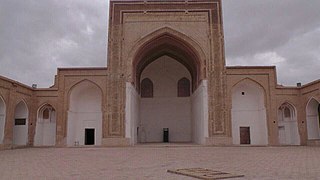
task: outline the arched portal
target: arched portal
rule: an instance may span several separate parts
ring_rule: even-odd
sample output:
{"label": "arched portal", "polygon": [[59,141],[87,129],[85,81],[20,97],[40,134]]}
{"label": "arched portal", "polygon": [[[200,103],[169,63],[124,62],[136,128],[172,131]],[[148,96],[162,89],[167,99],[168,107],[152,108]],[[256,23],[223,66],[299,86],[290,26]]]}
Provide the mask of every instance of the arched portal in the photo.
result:
{"label": "arched portal", "polygon": [[56,111],[51,105],[47,104],[41,107],[38,111],[36,126],[35,136],[34,145],[37,146],[53,146],[55,145],[56,137]]}
{"label": "arched portal", "polygon": [[68,120],[67,141],[67,146],[90,145],[101,145],[102,135],[102,92],[100,88],[92,82],[86,80],[79,83],[72,88],[70,93],[69,100]]}
{"label": "arched portal", "polygon": [[25,102],[23,101],[21,101],[16,105],[15,110],[14,119],[13,138],[13,144],[16,145],[27,145],[28,137],[28,118],[29,114],[27,106]]}
{"label": "arched portal", "polygon": [[278,126],[279,140],[279,144],[286,145],[300,145],[300,138],[299,134],[298,129],[297,117],[295,107],[288,103],[284,103],[279,107],[278,112]]}
{"label": "arched portal", "polygon": [[[170,57],[174,59],[184,65],[191,74],[192,88],[194,91],[199,84],[200,81],[203,76],[205,69],[203,68],[201,73],[201,63],[204,59],[201,49],[196,43],[183,34],[177,31],[173,30],[169,28],[163,28],[149,35],[143,39],[148,39],[148,41],[144,42],[135,53],[132,68],[133,68],[134,82],[136,84],[136,88],[139,89],[140,85],[141,79],[140,79],[142,71],[152,62],[165,55]],[[150,36],[152,38],[146,38]],[[200,58],[201,54],[203,56]]]}
{"label": "arched portal", "polygon": [[[164,129],[169,128],[169,142],[191,142],[203,144],[208,133],[208,120],[206,119],[207,107],[207,86],[202,84],[206,84],[206,80],[200,81],[201,60],[195,48],[184,40],[183,35],[177,37],[176,35],[182,34],[169,29],[163,29],[168,31],[159,34],[143,44],[140,47],[136,52],[133,62],[133,83],[135,87],[131,87],[131,83],[127,89],[126,128],[126,136],[134,139],[134,143],[141,142],[163,142]],[[137,89],[137,93],[132,93],[133,89]],[[175,36],[171,32],[176,34]]]}
{"label": "arched portal", "polygon": [[263,145],[267,145],[268,143],[267,126],[266,119],[265,98],[264,91],[262,87],[256,83],[252,81],[247,79],[242,81],[232,88],[232,130],[233,144],[242,144]]}
{"label": "arched portal", "polygon": [[313,98],[308,102],[306,109],[307,115],[306,120],[307,118],[307,124],[308,140],[311,140],[320,139],[320,114],[320,106],[318,101]]}
{"label": "arched portal", "polygon": [[5,103],[1,96],[0,97],[0,144],[4,143],[3,142],[4,134],[5,123],[6,107]]}

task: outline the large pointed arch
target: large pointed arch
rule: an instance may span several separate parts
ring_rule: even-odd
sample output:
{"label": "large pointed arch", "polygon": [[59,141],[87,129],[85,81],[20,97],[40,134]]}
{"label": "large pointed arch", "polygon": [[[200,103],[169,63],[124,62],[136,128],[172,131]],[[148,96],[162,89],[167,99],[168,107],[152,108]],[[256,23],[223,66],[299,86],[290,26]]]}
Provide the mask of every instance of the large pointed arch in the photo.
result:
{"label": "large pointed arch", "polygon": [[[67,132],[67,146],[88,145],[101,145],[102,137],[102,110],[103,92],[101,88],[95,83],[89,80],[85,79],[78,82],[71,87],[68,93],[68,109]],[[87,143],[87,138],[90,131],[90,143]]]}
{"label": "large pointed arch", "polygon": [[231,116],[232,134],[234,144],[243,144],[264,145],[268,145],[268,137],[266,107],[266,93],[264,88],[261,84],[250,78],[245,78],[235,83],[231,90],[232,98],[232,112]]}
{"label": "large pointed arch", "polygon": [[193,91],[195,90],[200,81],[205,78],[205,71],[204,64],[206,57],[198,43],[197,43],[187,36],[182,33],[172,29],[168,27],[164,27],[151,33],[140,40],[136,44],[129,54],[129,58],[134,58],[129,62],[132,62],[132,82],[135,84],[137,89],[139,90],[140,76],[145,67],[152,62],[162,56],[166,55],[176,60],[185,66],[188,70],[192,76]]}
{"label": "large pointed arch", "polygon": [[250,83],[254,84],[259,87],[262,88],[264,95],[265,97],[266,95],[267,94],[265,89],[263,85],[257,81],[249,77],[247,77],[245,78],[240,80],[233,85],[231,89],[231,90],[235,89],[233,88],[236,87],[238,84],[247,82]]}
{"label": "large pointed arch", "polygon": [[101,87],[96,83],[95,82],[88,79],[85,79],[81,80],[77,82],[70,87],[68,91],[68,109],[70,105],[70,97],[71,93],[73,90],[74,89],[79,85],[86,82],[93,85],[98,88],[102,96],[103,96],[103,91]]}

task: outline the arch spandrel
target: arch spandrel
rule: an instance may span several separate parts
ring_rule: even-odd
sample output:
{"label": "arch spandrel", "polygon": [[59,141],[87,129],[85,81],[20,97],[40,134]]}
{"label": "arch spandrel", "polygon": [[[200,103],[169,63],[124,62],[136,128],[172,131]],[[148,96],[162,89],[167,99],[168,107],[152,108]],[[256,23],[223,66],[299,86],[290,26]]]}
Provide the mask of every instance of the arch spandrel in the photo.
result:
{"label": "arch spandrel", "polygon": [[[70,87],[67,92],[68,92],[67,95],[68,95],[67,98],[67,107],[69,110],[70,106],[70,101],[71,95],[73,91],[73,90],[77,88],[77,86],[81,85],[83,83],[88,83],[93,86],[97,88],[99,91],[102,98],[103,96],[103,93],[104,95],[102,88],[96,83],[92,81],[87,79],[82,79],[84,80],[81,80],[77,82]],[[102,107],[103,101],[103,97],[102,99],[101,101],[102,105],[101,103],[101,109]]]}
{"label": "arch spandrel", "polygon": [[179,32],[167,27],[164,27],[144,37],[135,44],[129,54],[128,67],[131,67],[132,69],[127,71],[132,73],[129,74],[129,81],[135,84],[139,84],[139,78],[141,73],[146,66],[156,59],[164,55],[167,55],[175,59],[185,66],[193,76],[193,83],[196,87],[201,80],[205,78],[206,70],[205,65],[206,57],[204,53],[198,43],[197,43],[187,36]]}
{"label": "arch spandrel", "polygon": [[[198,80],[201,80],[205,78],[205,70],[204,65],[207,58],[200,45],[189,37],[182,33],[172,29],[168,27],[164,27],[153,32],[145,36],[138,41],[133,47],[129,53],[127,62],[131,64],[126,67],[129,67],[128,72],[130,72],[130,76],[129,81],[135,82],[135,77],[134,73],[135,71],[135,67],[143,57],[146,54],[152,51],[158,51],[157,57],[161,57],[161,50],[165,50],[161,46],[165,45],[166,46],[170,43],[173,47],[177,48],[173,50],[188,52],[187,53],[194,57],[194,61],[198,64],[199,68],[197,71],[199,71]],[[181,54],[181,52],[175,52],[177,53],[169,52],[162,53],[168,55],[174,56],[171,54]],[[133,64],[133,69],[129,69],[131,68]],[[159,44],[160,40],[162,42]],[[175,58],[177,57],[172,57]]]}
{"label": "arch spandrel", "polygon": [[233,84],[232,88],[230,89],[231,91],[232,92],[234,88],[238,86],[238,85],[242,83],[246,83],[253,84],[262,89],[263,92],[265,97],[265,103],[267,99],[266,100],[267,95],[267,91],[265,86],[257,81],[251,78],[247,77],[245,78],[244,78],[240,80]]}
{"label": "arch spandrel", "polygon": [[314,96],[307,98],[307,101],[305,102],[304,107],[306,107],[307,109],[307,107],[312,100],[314,100],[318,102],[320,105],[320,98],[318,98]]}

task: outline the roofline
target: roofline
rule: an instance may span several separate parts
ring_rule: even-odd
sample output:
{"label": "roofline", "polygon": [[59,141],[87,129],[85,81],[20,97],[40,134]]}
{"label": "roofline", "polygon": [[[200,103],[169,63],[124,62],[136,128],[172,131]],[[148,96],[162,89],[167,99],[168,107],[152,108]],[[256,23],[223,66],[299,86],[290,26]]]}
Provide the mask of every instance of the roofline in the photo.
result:
{"label": "roofline", "polygon": [[106,70],[109,68],[105,67],[69,67],[71,68],[66,67],[64,68],[59,68],[56,70],[61,71],[68,71],[72,70],[70,71],[83,70]]}
{"label": "roofline", "polygon": [[301,88],[307,87],[318,83],[320,84],[320,79],[316,80],[315,80],[306,84],[301,86]]}
{"label": "roofline", "polygon": [[276,69],[276,66],[226,66],[226,69]]}
{"label": "roofline", "polygon": [[34,90],[34,88],[31,88],[33,87],[27,85],[14,80],[8,78],[0,75],[0,79],[3,79],[5,81],[12,82],[10,83],[16,84],[25,88],[32,90]]}

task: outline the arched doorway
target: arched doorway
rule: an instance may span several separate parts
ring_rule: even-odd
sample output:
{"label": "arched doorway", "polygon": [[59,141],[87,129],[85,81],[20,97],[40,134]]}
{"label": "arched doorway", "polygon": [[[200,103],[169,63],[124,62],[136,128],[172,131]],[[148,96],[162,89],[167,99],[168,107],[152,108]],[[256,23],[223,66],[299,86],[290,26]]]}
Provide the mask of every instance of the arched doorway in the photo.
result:
{"label": "arched doorway", "polygon": [[267,124],[266,119],[265,98],[264,91],[262,87],[256,83],[247,79],[242,81],[232,88],[232,130],[233,144],[239,145],[240,144],[263,145],[268,145]]}
{"label": "arched doorway", "polygon": [[306,109],[307,115],[306,120],[307,118],[307,124],[308,140],[313,140],[320,139],[320,106],[318,101],[313,98],[308,102]]}
{"label": "arched doorway", "polygon": [[53,146],[55,145],[56,137],[56,111],[51,105],[47,104],[41,107],[38,111],[36,126],[35,138],[34,142],[34,146]]}
{"label": "arched doorway", "polygon": [[100,88],[96,85],[90,81],[85,80],[79,83],[72,88],[70,93],[69,100],[68,120],[67,141],[67,146],[90,145],[101,145],[102,137],[102,92]]}
{"label": "arched doorway", "polygon": [[284,145],[299,145],[300,143],[300,138],[299,134],[298,129],[297,117],[295,108],[290,104],[288,103],[284,103],[279,107],[278,112],[278,126],[279,140],[279,144]]}
{"label": "arched doorway", "polygon": [[6,106],[4,101],[0,95],[0,144],[4,143],[3,142],[4,136],[5,122]]}
{"label": "arched doorway", "polygon": [[28,112],[29,114],[28,109],[26,103],[23,101],[21,101],[16,105],[15,110],[14,119],[13,138],[13,144],[16,145],[27,145],[28,137]]}
{"label": "arched doorway", "polygon": [[152,38],[140,46],[135,55],[133,62],[133,80],[132,84],[127,84],[126,127],[126,137],[134,138],[134,143],[157,142],[163,142],[164,138],[164,129],[169,129],[169,142],[191,142],[201,144],[205,144],[205,137],[208,137],[208,121],[207,116],[208,112],[207,105],[207,84],[206,80],[201,80],[200,71],[201,65],[199,56],[192,46],[184,40],[172,34],[181,34],[177,32],[169,29],[163,29],[165,32]]}

